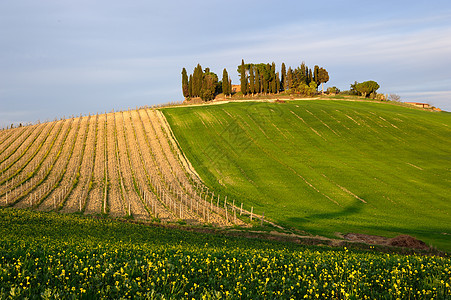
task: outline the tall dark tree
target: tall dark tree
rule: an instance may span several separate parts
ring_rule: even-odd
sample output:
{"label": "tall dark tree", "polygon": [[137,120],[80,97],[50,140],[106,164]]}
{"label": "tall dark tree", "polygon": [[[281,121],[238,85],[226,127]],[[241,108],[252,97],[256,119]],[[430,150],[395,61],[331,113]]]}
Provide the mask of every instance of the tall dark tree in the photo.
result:
{"label": "tall dark tree", "polygon": [[229,79],[228,74],[226,69],[224,68],[223,72],[222,83],[222,89],[225,96],[229,95],[229,86],[228,88],[229,83]]}
{"label": "tall dark tree", "polygon": [[306,65],[305,66],[305,62],[302,62],[300,67],[301,77],[302,75],[301,80],[302,82],[307,83],[308,77],[308,69]]}
{"label": "tall dark tree", "polygon": [[268,91],[268,83],[265,76],[262,76],[262,93],[266,94]]}
{"label": "tall dark tree", "polygon": [[203,80],[203,73],[202,68],[199,63],[195,68],[193,74],[193,88],[192,86],[193,95],[194,97],[198,97],[200,96],[200,92],[202,88]]}
{"label": "tall dark tree", "polygon": [[273,77],[275,78],[271,81],[270,86],[271,93],[275,94],[276,92],[277,94],[276,88],[277,90],[277,80],[276,76]]}
{"label": "tall dark tree", "polygon": [[189,96],[189,85],[187,72],[185,68],[183,68],[182,71],[182,88],[183,96],[186,98],[190,97]]}
{"label": "tall dark tree", "polygon": [[286,85],[285,81],[286,83],[286,68],[285,63],[282,63],[281,70],[281,78],[280,83],[281,87],[281,91],[285,90]]}
{"label": "tall dark tree", "polygon": [[293,73],[291,67],[289,67],[287,73],[287,75],[285,83],[285,90],[288,90],[292,88],[293,86]]}
{"label": "tall dark tree", "polygon": [[316,65],[314,67],[313,78],[313,82],[314,80],[318,87],[320,83],[319,80],[319,67],[320,66]]}
{"label": "tall dark tree", "polygon": [[272,62],[270,71],[271,71],[270,89],[270,93],[276,93],[276,69],[275,64],[276,63]]}
{"label": "tall dark tree", "polygon": [[261,92],[260,88],[261,90],[260,83],[260,76],[258,70],[258,68],[255,69],[255,74],[254,78],[255,80],[254,87],[255,93],[259,93]]}
{"label": "tall dark tree", "polygon": [[246,71],[244,61],[244,59],[242,59],[242,61],[240,71],[240,75],[241,91],[245,96],[247,93],[247,82]]}
{"label": "tall dark tree", "polygon": [[255,92],[254,77],[254,73],[253,68],[251,65],[249,72],[249,92],[253,95]]}
{"label": "tall dark tree", "polygon": [[276,75],[275,80],[276,78],[275,82],[276,88],[276,93],[279,93],[281,88],[281,83],[279,78],[279,74],[277,71]]}
{"label": "tall dark tree", "polygon": [[193,97],[193,93],[192,89],[193,85],[193,79],[191,73],[189,77],[188,91],[189,97]]}

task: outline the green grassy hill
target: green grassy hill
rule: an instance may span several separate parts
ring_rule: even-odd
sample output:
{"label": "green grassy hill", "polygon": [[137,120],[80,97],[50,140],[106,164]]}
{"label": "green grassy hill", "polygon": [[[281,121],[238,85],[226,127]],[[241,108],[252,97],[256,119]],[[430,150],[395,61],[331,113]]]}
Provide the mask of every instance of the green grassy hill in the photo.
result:
{"label": "green grassy hill", "polygon": [[390,237],[400,234],[409,234],[444,250],[451,250],[451,114],[429,112],[381,103],[345,101],[303,100],[284,103],[248,102],[192,107],[167,108],[163,110],[181,147],[199,174],[208,186],[229,199],[244,203],[247,210],[253,206],[256,213],[261,213],[278,223],[314,234],[333,236],[336,232],[345,233],[351,232],[382,235]]}

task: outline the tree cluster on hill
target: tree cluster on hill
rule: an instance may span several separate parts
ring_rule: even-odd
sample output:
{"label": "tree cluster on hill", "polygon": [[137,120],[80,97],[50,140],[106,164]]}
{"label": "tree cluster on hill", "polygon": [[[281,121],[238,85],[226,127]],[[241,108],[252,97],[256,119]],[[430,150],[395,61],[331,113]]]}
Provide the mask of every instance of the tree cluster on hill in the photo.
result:
{"label": "tree cluster on hill", "polygon": [[352,94],[359,95],[365,97],[375,98],[375,97],[377,93],[376,92],[379,88],[380,87],[378,83],[374,81],[370,80],[371,81],[365,81],[361,83],[355,82],[353,82],[355,83],[350,85],[350,93]]}
{"label": "tree cluster on hill", "polygon": [[312,95],[316,93],[319,85],[329,81],[329,73],[323,68],[315,65],[312,71],[304,62],[298,67],[293,70],[290,66],[287,71],[285,63],[282,63],[280,72],[276,72],[276,67],[274,62],[271,63],[247,64],[242,60],[241,65],[238,66],[237,70],[240,75],[241,91],[244,95],[265,94],[275,94],[286,91],[306,95]]}
{"label": "tree cluster on hill", "polygon": [[[243,59],[237,70],[240,75],[241,92],[243,95],[268,94],[277,94],[283,92],[294,93],[311,96],[317,93],[318,86],[329,81],[329,75],[326,69],[315,65],[313,69],[308,67],[304,62],[298,67],[293,69],[290,66],[287,70],[285,63],[282,63],[280,72],[276,71],[276,66],[274,62],[270,63],[246,64]],[[223,70],[223,74],[222,81],[218,81],[218,76],[207,68],[204,71],[199,64],[194,68],[193,74],[188,75],[184,67],[182,71],[182,88],[183,94],[186,99],[198,97],[205,101],[213,100],[216,95],[222,93],[226,96],[232,95],[232,84],[226,69]]]}
{"label": "tree cluster on hill", "polygon": [[205,68],[203,71],[199,63],[194,69],[192,74],[189,75],[189,79],[187,72],[185,68],[182,69],[182,88],[183,94],[185,98],[191,98],[200,97],[202,100],[207,101],[214,99],[216,95],[223,92],[226,96],[231,94],[231,81],[229,77],[226,69],[224,69],[222,81],[218,81],[218,77],[215,73],[211,72],[209,68]]}

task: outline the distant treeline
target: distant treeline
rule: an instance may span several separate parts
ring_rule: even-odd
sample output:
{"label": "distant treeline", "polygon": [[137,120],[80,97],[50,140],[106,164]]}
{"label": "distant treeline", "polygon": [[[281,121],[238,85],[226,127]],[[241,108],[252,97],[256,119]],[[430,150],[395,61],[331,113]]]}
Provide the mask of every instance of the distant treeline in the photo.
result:
{"label": "distant treeline", "polygon": [[229,96],[233,93],[240,92],[244,95],[266,94],[277,94],[282,92],[303,94],[304,95],[313,95],[317,93],[317,89],[320,84],[325,83],[329,80],[329,75],[326,69],[315,65],[313,69],[308,67],[304,62],[297,68],[286,67],[285,63],[282,63],[280,72],[276,71],[275,63],[245,64],[243,59],[241,63],[237,68],[237,71],[240,75],[240,85],[232,87],[231,80],[226,69],[223,70],[222,80],[218,81],[218,76],[207,68],[204,71],[199,64],[194,68],[193,74],[188,75],[185,68],[182,69],[182,89],[184,97],[188,99],[190,98],[199,97],[205,101],[213,100],[217,94],[223,93],[225,96]]}

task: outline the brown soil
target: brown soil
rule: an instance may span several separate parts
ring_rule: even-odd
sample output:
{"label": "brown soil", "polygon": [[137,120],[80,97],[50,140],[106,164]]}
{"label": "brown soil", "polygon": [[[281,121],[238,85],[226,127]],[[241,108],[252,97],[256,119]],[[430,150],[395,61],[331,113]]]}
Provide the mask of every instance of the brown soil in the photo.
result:
{"label": "brown soil", "polygon": [[[185,225],[180,225],[173,223],[159,223],[119,218],[115,220],[120,222],[140,224],[146,226],[172,228],[172,229],[207,234],[254,239],[268,240],[273,241],[291,243],[303,245],[324,247],[331,248],[341,248],[345,247],[349,249],[383,253],[407,255],[418,255],[448,257],[450,254],[427,246],[425,243],[407,235],[403,235],[393,238],[385,238],[385,237],[351,233],[339,236],[348,240],[339,239],[335,239],[319,236],[311,236],[304,232],[294,233],[293,232],[265,231],[242,229],[237,228],[231,229],[227,227],[204,227]],[[95,218],[102,218],[97,216],[92,216]]]}
{"label": "brown soil", "polygon": [[396,237],[392,238],[388,238],[380,236],[370,235],[355,233],[350,233],[343,236],[346,240],[368,244],[398,247],[423,250],[432,250],[426,243],[411,236],[407,235],[400,235]]}
{"label": "brown soil", "polygon": [[416,239],[413,237],[406,235],[401,235],[394,238],[390,239],[389,240],[389,245],[391,246],[400,247],[404,247],[416,249],[429,250],[430,248],[427,244],[420,240]]}

